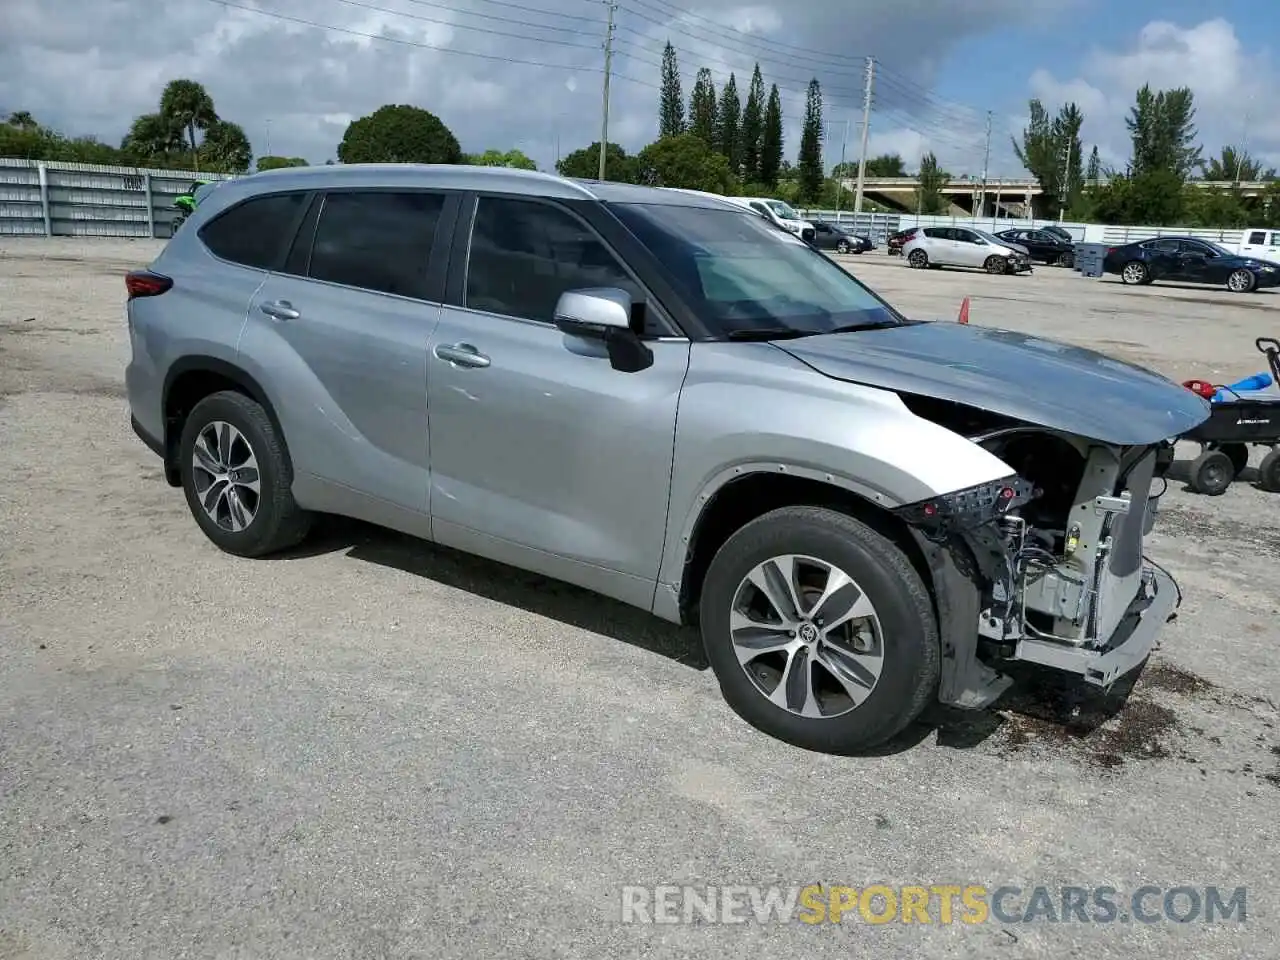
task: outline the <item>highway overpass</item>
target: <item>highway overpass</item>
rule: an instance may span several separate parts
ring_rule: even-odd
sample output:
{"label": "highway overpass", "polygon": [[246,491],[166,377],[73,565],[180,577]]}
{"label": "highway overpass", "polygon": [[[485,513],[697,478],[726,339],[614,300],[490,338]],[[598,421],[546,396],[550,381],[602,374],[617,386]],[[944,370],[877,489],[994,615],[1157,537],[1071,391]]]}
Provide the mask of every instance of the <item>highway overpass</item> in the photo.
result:
{"label": "highway overpass", "polygon": [[[952,203],[951,215],[960,216],[1004,216],[1017,217],[1030,216],[1032,207],[1044,193],[1035,178],[989,178],[986,183],[984,203],[979,201],[984,186],[978,178],[959,177],[948,182],[942,192]],[[864,196],[892,209],[910,213],[917,213],[917,180],[912,177],[866,177],[864,184]],[[1256,196],[1268,188],[1270,183],[1263,181],[1197,181],[1189,184],[1202,189],[1238,187],[1244,196]],[[856,178],[845,178],[843,183],[851,198],[856,190]],[[1106,180],[1088,181],[1089,185],[1105,184]],[[1041,213],[1056,215],[1057,211],[1042,210]]]}

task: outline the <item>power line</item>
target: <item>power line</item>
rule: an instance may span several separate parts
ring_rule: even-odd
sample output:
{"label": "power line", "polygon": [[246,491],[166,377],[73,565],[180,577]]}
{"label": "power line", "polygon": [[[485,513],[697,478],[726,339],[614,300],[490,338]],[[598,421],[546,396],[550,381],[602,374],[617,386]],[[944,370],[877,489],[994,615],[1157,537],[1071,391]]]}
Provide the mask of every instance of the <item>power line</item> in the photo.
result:
{"label": "power line", "polygon": [[[226,8],[239,10],[272,19],[369,40],[380,41],[444,54],[469,57],[491,61],[575,72],[603,73],[603,67],[552,63],[436,46],[415,40],[359,31],[233,2],[229,0],[207,0],[210,2]],[[659,89],[658,85],[613,71],[614,76],[651,89]],[[523,38],[537,42],[536,38]],[[397,13],[387,9],[387,13]]]}
{"label": "power line", "polygon": [[[523,34],[460,23],[392,9],[359,0],[333,0],[339,3],[371,11],[409,18],[417,21],[501,37],[541,43],[547,43],[583,49],[595,49],[593,44],[575,41],[540,38],[533,38]],[[538,29],[566,30],[565,28],[543,27],[511,18],[472,14],[503,22],[518,23]],[[415,0],[424,5],[437,6],[434,4],[427,4],[422,0]]]}

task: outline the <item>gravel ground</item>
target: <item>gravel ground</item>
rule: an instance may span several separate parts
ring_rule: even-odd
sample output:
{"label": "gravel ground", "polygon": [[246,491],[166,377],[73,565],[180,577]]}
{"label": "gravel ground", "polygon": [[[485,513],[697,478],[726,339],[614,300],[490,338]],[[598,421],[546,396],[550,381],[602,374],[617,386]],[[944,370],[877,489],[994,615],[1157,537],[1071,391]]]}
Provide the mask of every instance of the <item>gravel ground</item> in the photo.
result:
{"label": "gravel ground", "polygon": [[[846,760],[797,751],[754,732],[725,707],[692,635],[573,589],[353,524],[334,523],[312,547],[285,560],[243,561],[219,553],[203,538],[154,458],[130,433],[123,393],[123,271],[148,261],[159,246],[143,242],[0,239],[0,885],[0,958],[480,957],[917,957],[1274,958],[1280,795],[1280,618],[1280,500],[1241,481],[1223,498],[1201,498],[1172,483],[1150,549],[1180,580],[1186,599],[1159,652],[1119,713],[1093,703],[1068,721],[1054,696],[1015,696],[999,710],[964,716],[936,710],[880,756]],[[972,322],[1050,334],[1149,365],[1173,376],[1239,377],[1260,369],[1252,337],[1276,333],[1280,294],[1239,295],[1166,286],[1135,290],[1044,267],[1028,278],[911,271],[880,253],[849,260],[855,271],[911,315],[952,317],[970,295]],[[1171,923],[1114,922],[787,925],[621,924],[620,888],[648,884],[876,884],[1117,887],[1121,900],[1142,885],[1247,887],[1248,921]]]}

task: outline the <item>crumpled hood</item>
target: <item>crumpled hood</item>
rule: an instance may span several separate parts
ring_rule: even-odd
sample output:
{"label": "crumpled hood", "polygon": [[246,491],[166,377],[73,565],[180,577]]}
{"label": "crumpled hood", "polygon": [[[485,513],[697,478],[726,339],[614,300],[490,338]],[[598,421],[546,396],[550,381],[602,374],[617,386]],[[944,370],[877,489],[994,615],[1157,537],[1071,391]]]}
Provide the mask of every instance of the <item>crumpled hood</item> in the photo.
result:
{"label": "crumpled hood", "polygon": [[1034,424],[1117,445],[1143,445],[1175,437],[1202,423],[1210,414],[1209,404],[1186,388],[1148,370],[1090,350],[1011,331],[946,322],[928,322],[884,329],[813,336],[774,344],[826,376],[841,380],[956,402]]}

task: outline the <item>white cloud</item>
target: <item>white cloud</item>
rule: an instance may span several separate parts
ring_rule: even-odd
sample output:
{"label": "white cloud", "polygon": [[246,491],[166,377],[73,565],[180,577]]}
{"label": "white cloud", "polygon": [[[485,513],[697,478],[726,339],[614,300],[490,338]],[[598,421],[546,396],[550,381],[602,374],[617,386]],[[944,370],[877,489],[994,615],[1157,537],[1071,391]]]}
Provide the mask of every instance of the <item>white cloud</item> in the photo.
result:
{"label": "white cloud", "polygon": [[1122,166],[1130,154],[1130,143],[1124,120],[1134,102],[1135,92],[1146,82],[1155,90],[1189,86],[1194,93],[1197,110],[1196,122],[1206,157],[1215,155],[1224,144],[1240,144],[1247,134],[1247,149],[1271,165],[1280,166],[1280,116],[1274,109],[1274,92],[1280,82],[1280,73],[1266,52],[1250,53],[1230,22],[1217,17],[1186,28],[1167,21],[1151,21],[1139,33],[1134,44],[1123,50],[1094,49],[1084,60],[1076,77],[1061,81],[1045,69],[1034,71],[1029,82],[1032,96],[1040,98],[1051,111],[1062,103],[1075,101],[1086,117],[1082,134],[1086,143],[1095,142],[1106,161]]}
{"label": "white cloud", "polygon": [[[232,0],[169,0],[159,5],[123,0],[0,0],[0,110],[23,110],[64,131],[118,141],[134,116],[154,109],[165,81],[186,76],[205,84],[223,116],[241,124],[262,153],[269,119],[272,151],[321,161],[333,155],[346,118],[364,115],[385,103],[414,103],[439,115],[469,151],[520,145],[542,164],[587,143],[598,138],[604,8],[576,0],[531,0],[528,9],[469,0]],[[962,39],[999,25],[1032,25],[1080,0],[909,0],[858,8],[855,30],[845,1],[697,0],[692,7],[671,0],[624,5],[618,14],[609,136],[633,151],[655,137],[660,56],[668,38],[678,48],[686,98],[699,65],[710,66],[719,88],[732,69],[745,99],[753,65],[759,61],[767,85],[776,82],[783,97],[787,156],[796,156],[807,80],[816,74],[824,90],[826,120],[849,125],[852,154],[861,118],[862,54],[874,53],[882,70],[870,136],[873,151],[900,151],[911,161],[928,145],[946,164],[980,152],[981,124],[930,92],[935,65]],[[324,29],[261,15],[242,5],[324,25]],[[512,63],[512,59],[556,64],[559,69]],[[395,38],[403,42],[369,39],[352,33]],[[826,159],[838,160],[838,144]]]}

